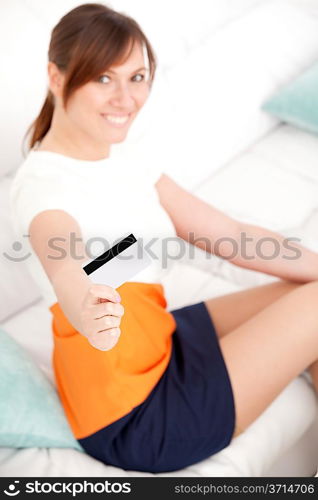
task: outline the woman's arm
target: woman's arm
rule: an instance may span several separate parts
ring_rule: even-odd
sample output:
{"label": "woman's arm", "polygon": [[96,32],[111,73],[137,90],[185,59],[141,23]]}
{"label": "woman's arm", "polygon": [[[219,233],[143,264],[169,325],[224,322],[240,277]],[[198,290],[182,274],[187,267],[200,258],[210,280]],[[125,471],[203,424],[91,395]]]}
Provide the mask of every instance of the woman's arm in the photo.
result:
{"label": "woman's arm", "polygon": [[[61,210],[54,210],[45,210],[35,216],[32,220],[29,228],[30,238],[30,242],[44,269],[54,289],[59,304],[69,322],[81,333],[80,314],[83,300],[87,293],[88,289],[92,286],[92,282],[81,267],[81,263],[90,259],[87,255],[80,228],[76,220],[67,213]],[[73,234],[73,242],[76,242],[76,246],[70,241]],[[55,251],[58,247],[58,253]]]}
{"label": "woman's arm", "polygon": [[155,185],[159,195],[160,203],[169,215],[175,227],[177,235],[181,238],[240,267],[249,269],[276,276],[290,281],[303,282],[318,280],[318,254],[295,242],[293,238],[286,238],[280,234],[259,226],[244,223],[232,218],[184,189],[164,173]]}

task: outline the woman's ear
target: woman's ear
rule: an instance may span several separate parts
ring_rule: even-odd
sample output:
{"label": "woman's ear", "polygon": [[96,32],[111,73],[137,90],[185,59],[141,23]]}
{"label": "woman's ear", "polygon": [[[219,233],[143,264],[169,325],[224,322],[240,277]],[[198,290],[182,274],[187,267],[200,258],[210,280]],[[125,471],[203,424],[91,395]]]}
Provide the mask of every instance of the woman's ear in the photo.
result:
{"label": "woman's ear", "polygon": [[64,76],[62,72],[60,71],[55,63],[49,60],[48,65],[48,71],[49,87],[54,96],[58,98],[61,98],[62,96],[64,80]]}

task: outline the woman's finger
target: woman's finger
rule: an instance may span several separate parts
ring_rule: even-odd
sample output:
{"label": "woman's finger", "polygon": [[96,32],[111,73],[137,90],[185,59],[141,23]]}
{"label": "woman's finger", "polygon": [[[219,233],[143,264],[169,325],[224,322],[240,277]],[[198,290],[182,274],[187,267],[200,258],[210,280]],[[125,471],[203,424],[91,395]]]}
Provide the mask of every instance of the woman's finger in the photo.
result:
{"label": "woman's finger", "polygon": [[118,316],[122,317],[124,313],[124,306],[121,304],[116,304],[109,302],[102,302],[104,303],[97,304],[93,306],[93,317],[96,319],[100,318],[106,315],[109,315]]}
{"label": "woman's finger", "polygon": [[93,284],[88,290],[85,299],[84,306],[89,306],[94,305],[100,303],[102,299],[110,301],[114,303],[120,302],[120,295],[111,287],[107,285]]}

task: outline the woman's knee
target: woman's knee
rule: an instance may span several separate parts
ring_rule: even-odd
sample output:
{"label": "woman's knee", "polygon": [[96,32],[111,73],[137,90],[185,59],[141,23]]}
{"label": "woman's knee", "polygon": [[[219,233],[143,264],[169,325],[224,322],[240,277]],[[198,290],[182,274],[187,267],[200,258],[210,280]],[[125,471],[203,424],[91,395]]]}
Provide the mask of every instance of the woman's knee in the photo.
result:
{"label": "woman's knee", "polygon": [[303,290],[306,297],[306,300],[309,300],[312,306],[313,314],[316,314],[318,317],[318,280],[316,281],[317,280],[306,283],[304,286],[301,287],[302,292]]}
{"label": "woman's knee", "polygon": [[[300,301],[298,305],[300,307],[303,305],[310,308],[313,312],[313,313],[318,315],[318,280],[314,280],[306,283],[300,284],[300,286],[294,289],[291,293],[297,293]],[[305,308],[304,311],[305,313]]]}
{"label": "woman's knee", "polygon": [[291,282],[287,281],[287,285],[288,284],[292,285],[290,291],[297,290],[312,290],[313,292],[317,290],[315,289],[318,289],[318,279],[316,280],[314,280],[306,282]]}

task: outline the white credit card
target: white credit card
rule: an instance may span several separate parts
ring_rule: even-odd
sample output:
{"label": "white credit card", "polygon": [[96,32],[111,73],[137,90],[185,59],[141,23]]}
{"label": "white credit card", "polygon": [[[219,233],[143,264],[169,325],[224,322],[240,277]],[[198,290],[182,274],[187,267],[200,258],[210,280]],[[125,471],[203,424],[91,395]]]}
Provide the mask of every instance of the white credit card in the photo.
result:
{"label": "white credit card", "polygon": [[96,258],[82,264],[83,269],[92,281],[97,284],[104,284],[113,288],[117,288],[150,265],[152,262],[151,258],[146,254],[143,248],[139,244],[139,253],[138,250],[138,241],[132,233],[124,238],[108,250]]}

